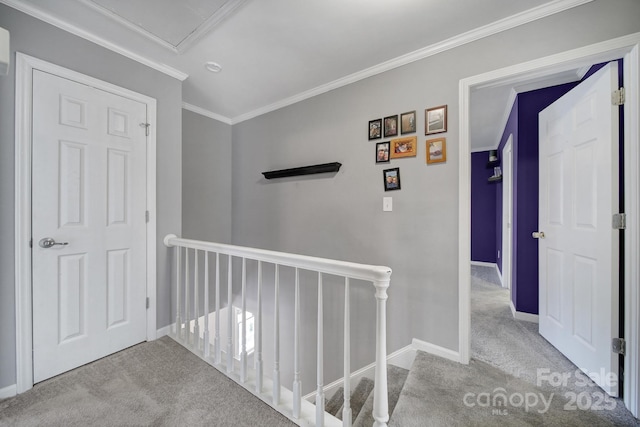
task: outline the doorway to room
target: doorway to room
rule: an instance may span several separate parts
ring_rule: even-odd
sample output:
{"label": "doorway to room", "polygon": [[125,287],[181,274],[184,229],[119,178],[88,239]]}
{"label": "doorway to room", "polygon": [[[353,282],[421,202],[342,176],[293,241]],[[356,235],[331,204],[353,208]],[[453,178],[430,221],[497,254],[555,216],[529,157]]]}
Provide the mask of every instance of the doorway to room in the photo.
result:
{"label": "doorway to room", "polygon": [[[460,131],[461,140],[460,225],[460,265],[460,354],[462,362],[467,362],[471,356],[470,339],[471,332],[470,323],[471,314],[470,287],[471,282],[470,249],[470,235],[469,222],[463,220],[470,215],[470,191],[469,178],[470,174],[469,145],[469,107],[472,87],[475,92],[484,86],[499,84],[500,81],[506,82],[523,81],[529,78],[539,78],[543,75],[577,66],[582,67],[623,57],[625,61],[625,79],[626,89],[636,94],[638,82],[631,77],[638,73],[638,47],[640,43],[640,37],[634,35],[568,52],[517,66],[461,80]],[[636,241],[638,237],[637,224],[637,212],[628,211],[627,216],[626,245],[632,249],[625,252],[625,293],[628,308],[624,322],[628,340],[634,342],[638,338],[637,318],[640,299],[637,291],[631,286],[632,282],[631,276],[637,279],[636,268],[630,268],[630,262],[637,264],[638,250],[634,245],[630,245],[629,239]],[[638,181],[637,176],[638,162],[638,143],[637,120],[634,121],[625,137],[625,156],[627,163],[625,170],[625,180],[628,184],[624,191],[627,206],[638,206]],[[638,394],[639,374],[637,357],[625,359],[625,404],[637,417],[639,404]],[[637,118],[638,104],[637,99],[624,105],[625,118]]]}

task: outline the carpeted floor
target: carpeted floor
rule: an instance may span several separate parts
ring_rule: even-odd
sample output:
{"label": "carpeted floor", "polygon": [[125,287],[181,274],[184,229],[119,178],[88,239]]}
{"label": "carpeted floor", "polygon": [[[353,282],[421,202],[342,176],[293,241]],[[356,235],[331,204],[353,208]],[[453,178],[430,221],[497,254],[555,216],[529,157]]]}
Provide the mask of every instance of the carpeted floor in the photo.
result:
{"label": "carpeted floor", "polygon": [[282,415],[169,338],[165,337],[155,341],[138,345],[38,384],[31,390],[16,397],[0,401],[0,425],[5,426],[227,426],[292,426],[296,425]]}
{"label": "carpeted floor", "polygon": [[[472,362],[466,366],[419,351],[408,374],[389,423],[390,427],[461,426],[627,426],[640,425],[619,400],[609,398],[592,383],[580,383],[575,374],[576,368],[537,333],[537,324],[514,320],[509,309],[509,292],[497,285],[495,271],[473,266],[472,274]],[[156,341],[139,345],[36,385],[32,390],[17,397],[0,401],[0,425],[23,426],[243,426],[260,427],[293,426],[293,423],[172,340],[166,337]],[[541,367],[550,373],[571,374],[566,386],[554,386],[549,381],[537,384],[537,371]]]}
{"label": "carpeted floor", "polygon": [[512,376],[484,362],[474,360],[468,365],[464,365],[419,351],[389,423],[389,427],[517,426],[581,426],[623,426],[636,425],[636,421],[629,415],[624,418],[614,411],[600,410],[567,410],[570,401],[561,390],[549,391]]}
{"label": "carpeted floor", "polygon": [[[501,287],[495,268],[473,265],[471,269],[471,348],[472,358],[497,368],[543,390],[576,398],[576,402],[569,407],[577,407],[579,402],[582,407],[598,407],[597,402],[606,396],[604,392],[579,372],[577,367],[542,337],[538,332],[538,324],[514,319],[509,306],[510,296],[509,290]],[[615,399],[615,409],[601,411],[604,418],[618,425],[640,425],[626,409],[621,399]],[[559,380],[559,375],[564,375],[567,381]],[[562,383],[560,388],[554,379]],[[542,370],[540,376],[540,382],[538,370]]]}

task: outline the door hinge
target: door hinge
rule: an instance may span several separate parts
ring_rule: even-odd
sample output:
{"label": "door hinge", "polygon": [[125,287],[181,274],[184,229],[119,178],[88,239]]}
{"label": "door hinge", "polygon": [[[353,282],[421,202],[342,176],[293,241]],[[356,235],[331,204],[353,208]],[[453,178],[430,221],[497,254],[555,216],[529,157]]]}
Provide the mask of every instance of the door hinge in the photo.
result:
{"label": "door hinge", "polygon": [[145,129],[145,135],[148,136],[149,136],[149,131],[150,123],[140,123],[139,127],[144,127]]}
{"label": "door hinge", "polygon": [[612,104],[615,106],[623,105],[625,102],[625,91],[624,87],[619,89],[612,92]]}
{"label": "door hinge", "polygon": [[620,354],[624,356],[626,351],[626,343],[624,339],[622,338],[613,338],[612,341],[612,351],[617,354]]}
{"label": "door hinge", "polygon": [[624,213],[618,213],[613,215],[612,220],[612,225],[613,229],[619,230],[623,230],[626,229],[626,214]]}
{"label": "door hinge", "polygon": [[146,309],[149,309],[150,307],[150,301],[149,297],[146,297]]}
{"label": "door hinge", "polygon": [[150,214],[148,210],[146,211],[145,212],[145,219],[146,223],[149,223],[150,218]]}

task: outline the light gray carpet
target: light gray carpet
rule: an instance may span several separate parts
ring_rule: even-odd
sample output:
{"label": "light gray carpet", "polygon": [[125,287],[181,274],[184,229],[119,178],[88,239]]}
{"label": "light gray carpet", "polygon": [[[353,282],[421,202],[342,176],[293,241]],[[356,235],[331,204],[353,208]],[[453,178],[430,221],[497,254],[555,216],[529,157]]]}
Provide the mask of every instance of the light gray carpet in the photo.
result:
{"label": "light gray carpet", "polygon": [[[374,380],[363,376],[356,386],[350,397],[352,413],[352,422],[353,427],[370,427],[374,423],[373,414],[373,398]],[[388,400],[389,414],[392,414],[396,405],[409,372],[409,370],[393,365],[387,365]],[[342,414],[344,398],[344,388],[340,387],[327,401],[325,405],[325,411],[335,416],[339,419],[342,419]]]}
{"label": "light gray carpet", "polygon": [[[408,376],[409,370],[392,365],[388,365],[387,373],[388,405],[389,414],[392,415],[394,411],[401,392]],[[353,427],[367,427],[372,426],[374,422],[373,413],[373,392],[371,392],[368,397],[353,424]]]}
{"label": "light gray carpet", "polygon": [[165,337],[155,341],[138,345],[36,385],[33,389],[16,397],[0,401],[0,425],[5,426],[234,426],[295,426],[292,422],[263,402],[169,338]]}
{"label": "light gray carpet", "polygon": [[[418,352],[394,412],[390,419],[389,427],[468,426],[617,426],[636,425],[636,421],[632,417],[623,419],[613,416],[613,411],[564,410],[568,401],[562,392],[543,389],[506,373],[481,361],[472,360],[469,365],[464,365],[422,352]],[[508,397],[505,406],[499,406],[500,401],[493,398],[501,393]],[[525,409],[526,398],[531,404]],[[538,399],[535,406],[533,395]]]}
{"label": "light gray carpet", "polygon": [[[538,369],[544,369],[551,373],[566,374],[568,379],[562,388],[555,387],[545,380],[540,384],[542,388],[550,392],[573,393],[577,396],[585,392],[593,396],[604,396],[604,392],[589,380],[586,386],[575,373],[579,369],[538,333],[538,324],[514,319],[509,306],[510,290],[501,287],[495,268],[473,265],[471,269],[471,348],[472,358],[486,363],[533,385],[537,385]],[[640,425],[626,409],[621,399],[615,399],[616,407],[613,411],[605,411],[609,417],[622,425]]]}

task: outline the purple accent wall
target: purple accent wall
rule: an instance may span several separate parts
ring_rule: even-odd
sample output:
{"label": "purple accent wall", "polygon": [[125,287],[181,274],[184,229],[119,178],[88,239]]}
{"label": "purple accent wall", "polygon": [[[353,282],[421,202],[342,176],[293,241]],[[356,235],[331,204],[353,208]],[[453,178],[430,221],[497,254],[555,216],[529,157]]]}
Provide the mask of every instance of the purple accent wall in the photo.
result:
{"label": "purple accent wall", "polygon": [[486,167],[489,157],[489,151],[477,152],[471,154],[471,260],[476,261],[496,263],[496,183],[492,183],[488,182],[488,178],[493,174],[493,169]]}

